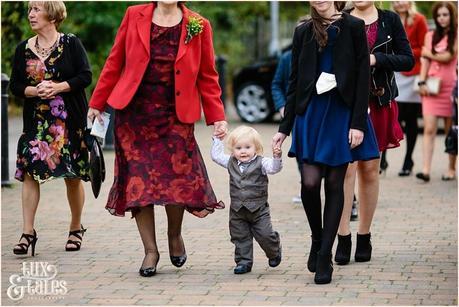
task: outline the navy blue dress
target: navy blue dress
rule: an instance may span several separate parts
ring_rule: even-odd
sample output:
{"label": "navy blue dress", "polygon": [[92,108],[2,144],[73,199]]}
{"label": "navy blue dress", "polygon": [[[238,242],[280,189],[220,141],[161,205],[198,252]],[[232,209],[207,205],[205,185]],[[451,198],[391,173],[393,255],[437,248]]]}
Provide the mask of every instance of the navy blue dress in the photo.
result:
{"label": "navy blue dress", "polygon": [[[288,154],[289,157],[296,157],[299,163],[304,162],[311,164],[319,163],[331,166],[338,166],[354,161],[375,159],[379,157],[379,153],[378,146],[373,127],[369,118],[367,120],[367,130],[365,133],[363,141],[359,146],[351,150],[348,140],[348,136],[351,120],[351,110],[342,99],[336,88],[332,90],[319,95],[317,93],[313,94],[310,102],[304,114],[300,116],[296,116],[292,132],[292,144]],[[319,53],[319,72],[333,73],[332,52],[338,30],[336,26],[332,26],[327,29],[328,35],[328,43],[322,52]]]}

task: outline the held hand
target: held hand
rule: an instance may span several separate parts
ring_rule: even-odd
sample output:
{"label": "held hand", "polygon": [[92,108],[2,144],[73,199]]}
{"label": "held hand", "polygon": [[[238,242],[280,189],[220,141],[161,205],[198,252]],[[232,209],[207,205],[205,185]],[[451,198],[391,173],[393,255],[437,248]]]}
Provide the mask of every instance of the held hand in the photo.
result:
{"label": "held hand", "polygon": [[280,132],[277,132],[273,137],[272,141],[272,145],[273,151],[276,148],[281,148],[282,144],[287,136],[284,134]]}
{"label": "held hand", "polygon": [[351,129],[349,130],[348,141],[352,149],[358,146],[362,143],[364,137],[364,133],[361,131],[357,129]]}
{"label": "held hand", "polygon": [[91,123],[93,122],[96,117],[103,126],[103,119],[101,115],[101,112],[98,110],[90,107],[87,114],[87,118],[89,119]]}
{"label": "held hand", "polygon": [[274,158],[278,158],[278,159],[282,157],[282,151],[280,147],[276,147],[274,148],[273,149],[273,156]]}
{"label": "held hand", "polygon": [[419,94],[422,96],[429,96],[429,91],[427,85],[423,84],[425,85],[420,85],[419,88]]}
{"label": "held hand", "polygon": [[214,130],[213,135],[218,138],[218,139],[223,140],[226,135],[228,130],[227,127],[227,122],[225,121],[218,121],[214,123]]}
{"label": "held hand", "polygon": [[281,118],[284,118],[285,107],[281,107],[279,110],[279,112],[281,116]]}
{"label": "held hand", "polygon": [[376,64],[376,57],[372,54],[370,54],[370,66],[375,66]]}

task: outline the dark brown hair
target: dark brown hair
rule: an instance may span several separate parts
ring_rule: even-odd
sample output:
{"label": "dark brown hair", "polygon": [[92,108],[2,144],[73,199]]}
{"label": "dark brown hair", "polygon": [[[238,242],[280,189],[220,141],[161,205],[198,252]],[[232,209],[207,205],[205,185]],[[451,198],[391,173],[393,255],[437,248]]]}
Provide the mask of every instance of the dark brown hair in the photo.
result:
{"label": "dark brown hair", "polygon": [[[433,54],[436,54],[435,46],[439,43],[446,34],[448,38],[447,42],[448,42],[447,49],[453,56],[454,52],[454,44],[456,39],[457,33],[457,11],[455,6],[450,2],[436,2],[432,9],[432,16],[435,22],[436,27],[434,31],[433,36],[431,50]],[[450,17],[450,23],[448,32],[438,23],[437,18],[438,10],[444,6],[449,11]]]}
{"label": "dark brown hair", "polygon": [[[319,15],[315,8],[311,6],[311,17],[314,37],[319,45],[319,50],[321,50],[327,45],[328,39],[328,35],[326,30],[327,26],[326,25],[332,22],[334,19],[325,18]],[[344,1],[334,1],[334,5],[335,9],[339,12],[343,10],[345,6],[346,2]]]}

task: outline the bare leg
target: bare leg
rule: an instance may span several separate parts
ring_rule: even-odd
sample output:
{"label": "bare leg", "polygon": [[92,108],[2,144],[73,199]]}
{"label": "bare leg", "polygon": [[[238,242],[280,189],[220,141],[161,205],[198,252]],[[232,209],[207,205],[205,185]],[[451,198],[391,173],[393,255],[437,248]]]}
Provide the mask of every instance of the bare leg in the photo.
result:
{"label": "bare leg", "polygon": [[347,236],[350,232],[350,218],[352,210],[352,205],[354,194],[356,175],[357,166],[359,162],[349,163],[347,170],[344,182],[344,204],[343,211],[339,225],[338,234],[342,236]]}
{"label": "bare leg", "polygon": [[[23,222],[23,233],[33,235],[34,221],[36,213],[38,206],[40,195],[40,188],[39,183],[26,173],[24,179],[22,190],[22,200]],[[23,243],[27,244],[29,242],[24,238],[22,238],[19,243]]]}
{"label": "bare leg", "polygon": [[168,221],[168,234],[169,248],[169,252],[171,256],[181,256],[185,254],[185,248],[182,236],[181,235],[181,231],[184,212],[184,207],[180,206],[172,205],[168,205],[165,207]]}
{"label": "bare leg", "polygon": [[379,190],[379,166],[380,162],[378,158],[370,161],[360,161],[358,167],[359,199],[360,203],[360,219],[358,233],[361,234],[369,234],[373,217],[377,206]]}
{"label": "bare leg", "polygon": [[[71,221],[69,231],[81,230],[81,217],[83,209],[85,196],[84,191],[83,185],[80,179],[71,179],[65,178],[65,182],[67,190],[67,196],[71,212]],[[82,241],[73,235],[69,236],[69,240],[78,241]],[[67,245],[70,249],[76,246],[76,245],[72,243],[68,243]]]}
{"label": "bare leg", "polygon": [[141,239],[144,246],[145,256],[141,268],[148,268],[155,267],[159,259],[159,254],[156,241],[155,226],[154,207],[144,207],[139,210],[135,215],[135,217]]}
{"label": "bare leg", "polygon": [[431,165],[434,147],[435,141],[435,137],[437,133],[437,117],[432,115],[425,115],[423,119],[424,119],[423,150],[423,167],[422,171],[425,175],[429,175],[431,170]]}

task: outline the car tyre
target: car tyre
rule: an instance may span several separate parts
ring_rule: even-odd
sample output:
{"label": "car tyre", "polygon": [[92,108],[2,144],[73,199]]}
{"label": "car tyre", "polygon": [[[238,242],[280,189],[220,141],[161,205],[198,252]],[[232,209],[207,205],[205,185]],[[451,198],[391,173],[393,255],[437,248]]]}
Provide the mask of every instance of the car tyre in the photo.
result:
{"label": "car tyre", "polygon": [[258,123],[271,120],[274,113],[274,108],[268,93],[270,92],[261,85],[255,82],[247,82],[238,87],[235,93],[235,105],[237,113],[242,120],[242,121],[250,123]]}

